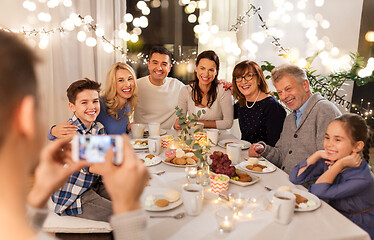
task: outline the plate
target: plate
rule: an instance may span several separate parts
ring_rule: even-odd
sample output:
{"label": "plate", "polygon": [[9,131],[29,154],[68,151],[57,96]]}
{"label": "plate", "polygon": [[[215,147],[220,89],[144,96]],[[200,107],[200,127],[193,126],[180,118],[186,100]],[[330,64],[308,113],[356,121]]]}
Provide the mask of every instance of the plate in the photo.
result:
{"label": "plate", "polygon": [[183,203],[181,193],[179,193],[180,197],[176,202],[169,203],[169,205],[165,207],[159,207],[155,205],[149,207],[145,206],[145,200],[147,196],[151,195],[155,196],[156,200],[161,199],[165,199],[165,195],[169,190],[173,190],[172,189],[164,188],[146,187],[140,199],[141,199],[141,202],[144,209],[148,211],[165,211],[173,209],[177,207]]}
{"label": "plate", "polygon": [[264,158],[259,158],[259,162],[257,162],[261,165],[266,166],[266,168],[264,168],[262,172],[259,172],[251,170],[246,168],[247,165],[251,165],[246,161],[244,161],[238,164],[239,168],[244,171],[258,174],[264,174],[274,172],[277,168],[271,163]]}
{"label": "plate", "polygon": [[166,162],[165,163],[166,158],[161,160],[163,161],[162,162],[165,164],[176,167],[184,167],[182,168],[192,166],[197,166],[197,164],[192,164],[180,165],[172,163]]}
{"label": "plate", "polygon": [[245,173],[249,175],[252,179],[252,181],[250,182],[243,182],[237,181],[230,179],[229,182],[237,185],[245,187],[246,186],[248,186],[254,184],[260,180],[260,178],[259,177],[248,173],[243,171],[242,170],[237,168],[237,171],[240,173]]}
{"label": "plate", "polygon": [[242,150],[249,149],[249,148],[251,144],[250,142],[242,140],[236,139],[224,139],[226,140],[222,140],[218,142],[218,146],[225,148],[226,148],[226,145],[224,144],[230,143],[234,143],[241,144],[241,148]]}
{"label": "plate", "polygon": [[[159,164],[162,160],[162,157],[158,156],[154,156],[156,157],[151,158],[153,159],[147,160],[144,162],[145,166],[149,167],[152,166]],[[137,153],[137,156],[141,159],[145,160],[145,157],[151,153]]]}
{"label": "plate", "polygon": [[148,139],[134,139],[130,140],[130,142],[132,146],[135,150],[142,149],[148,149],[148,144],[146,145],[139,145],[134,143],[137,141],[148,141]]}
{"label": "plate", "polygon": [[[160,129],[160,136],[167,134],[167,131],[164,129]],[[145,133],[147,132],[146,131],[148,132],[148,131],[147,127],[144,131],[145,131],[144,133],[144,138],[148,138],[149,137],[149,133]]]}
{"label": "plate", "polygon": [[[312,211],[319,208],[321,205],[321,200],[316,196],[309,192],[301,190],[295,188],[290,190],[295,194],[298,194],[310,200],[315,202],[315,205],[313,206],[308,207],[304,208],[295,208],[295,211],[303,212],[306,211]],[[271,201],[272,201],[275,190],[271,190],[267,195],[268,199]]]}

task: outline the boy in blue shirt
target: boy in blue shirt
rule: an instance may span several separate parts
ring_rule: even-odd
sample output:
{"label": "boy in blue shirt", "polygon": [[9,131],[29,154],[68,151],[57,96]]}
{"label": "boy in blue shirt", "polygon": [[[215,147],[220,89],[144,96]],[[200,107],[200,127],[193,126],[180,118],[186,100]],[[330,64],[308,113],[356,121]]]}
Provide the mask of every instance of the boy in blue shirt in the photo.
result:
{"label": "boy in blue shirt", "polygon": [[[84,218],[101,221],[108,221],[112,213],[112,205],[108,194],[102,182],[98,171],[95,171],[95,163],[89,168],[84,168],[70,176],[66,184],[51,197],[55,205],[55,212],[59,215],[71,215]],[[100,123],[95,121],[100,111],[99,94],[100,88],[100,84],[87,78],[72,83],[67,90],[67,96],[69,100],[69,108],[75,114],[67,122],[76,127],[76,133],[83,135],[101,135],[106,134],[104,126]]]}

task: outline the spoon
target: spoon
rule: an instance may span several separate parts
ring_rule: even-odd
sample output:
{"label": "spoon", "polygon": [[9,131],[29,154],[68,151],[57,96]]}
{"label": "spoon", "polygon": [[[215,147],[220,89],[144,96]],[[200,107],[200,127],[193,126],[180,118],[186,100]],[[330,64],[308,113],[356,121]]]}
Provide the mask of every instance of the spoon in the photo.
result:
{"label": "spoon", "polygon": [[150,216],[150,218],[169,218],[169,217],[171,218],[180,219],[184,217],[185,215],[183,212],[181,213],[179,213],[175,215],[162,215],[154,216]]}
{"label": "spoon", "polygon": [[269,191],[271,191],[273,190],[269,187],[265,186],[264,188]]}
{"label": "spoon", "polygon": [[153,172],[151,173],[159,176],[165,173],[165,172],[166,171],[162,170],[157,172]]}

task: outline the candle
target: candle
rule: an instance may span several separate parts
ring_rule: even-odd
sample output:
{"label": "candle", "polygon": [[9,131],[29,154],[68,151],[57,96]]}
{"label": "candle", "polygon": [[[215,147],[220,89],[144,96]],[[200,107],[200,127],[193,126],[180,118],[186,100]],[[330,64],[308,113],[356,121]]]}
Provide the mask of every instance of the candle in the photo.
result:
{"label": "candle", "polygon": [[220,232],[231,232],[234,228],[234,222],[235,224],[234,216],[234,212],[228,208],[224,207],[225,208],[221,208],[216,211],[216,216],[218,227]]}
{"label": "candle", "polygon": [[178,144],[174,141],[173,141],[169,143],[168,148],[174,150],[178,148]]}
{"label": "candle", "polygon": [[190,178],[196,178],[197,172],[197,167],[186,167],[185,170],[186,176],[189,183],[190,183]]}
{"label": "candle", "polygon": [[197,172],[197,168],[196,167],[192,167],[189,172],[189,174],[192,178],[196,177]]}
{"label": "candle", "polygon": [[231,232],[232,228],[233,228],[233,224],[227,219],[226,219],[222,222],[221,222],[220,226],[220,230],[224,232]]}

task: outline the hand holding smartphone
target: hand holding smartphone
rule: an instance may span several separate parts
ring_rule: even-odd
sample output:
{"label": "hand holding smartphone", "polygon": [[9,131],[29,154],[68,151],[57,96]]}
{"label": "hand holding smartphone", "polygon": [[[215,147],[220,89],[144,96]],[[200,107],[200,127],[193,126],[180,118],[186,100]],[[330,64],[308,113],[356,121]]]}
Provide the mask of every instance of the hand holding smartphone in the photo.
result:
{"label": "hand holding smartphone", "polygon": [[114,164],[119,165],[122,163],[123,155],[123,140],[121,135],[75,135],[72,141],[72,159],[76,162],[84,160],[90,163],[105,163],[105,155],[109,148],[113,147],[114,156],[113,161]]}

